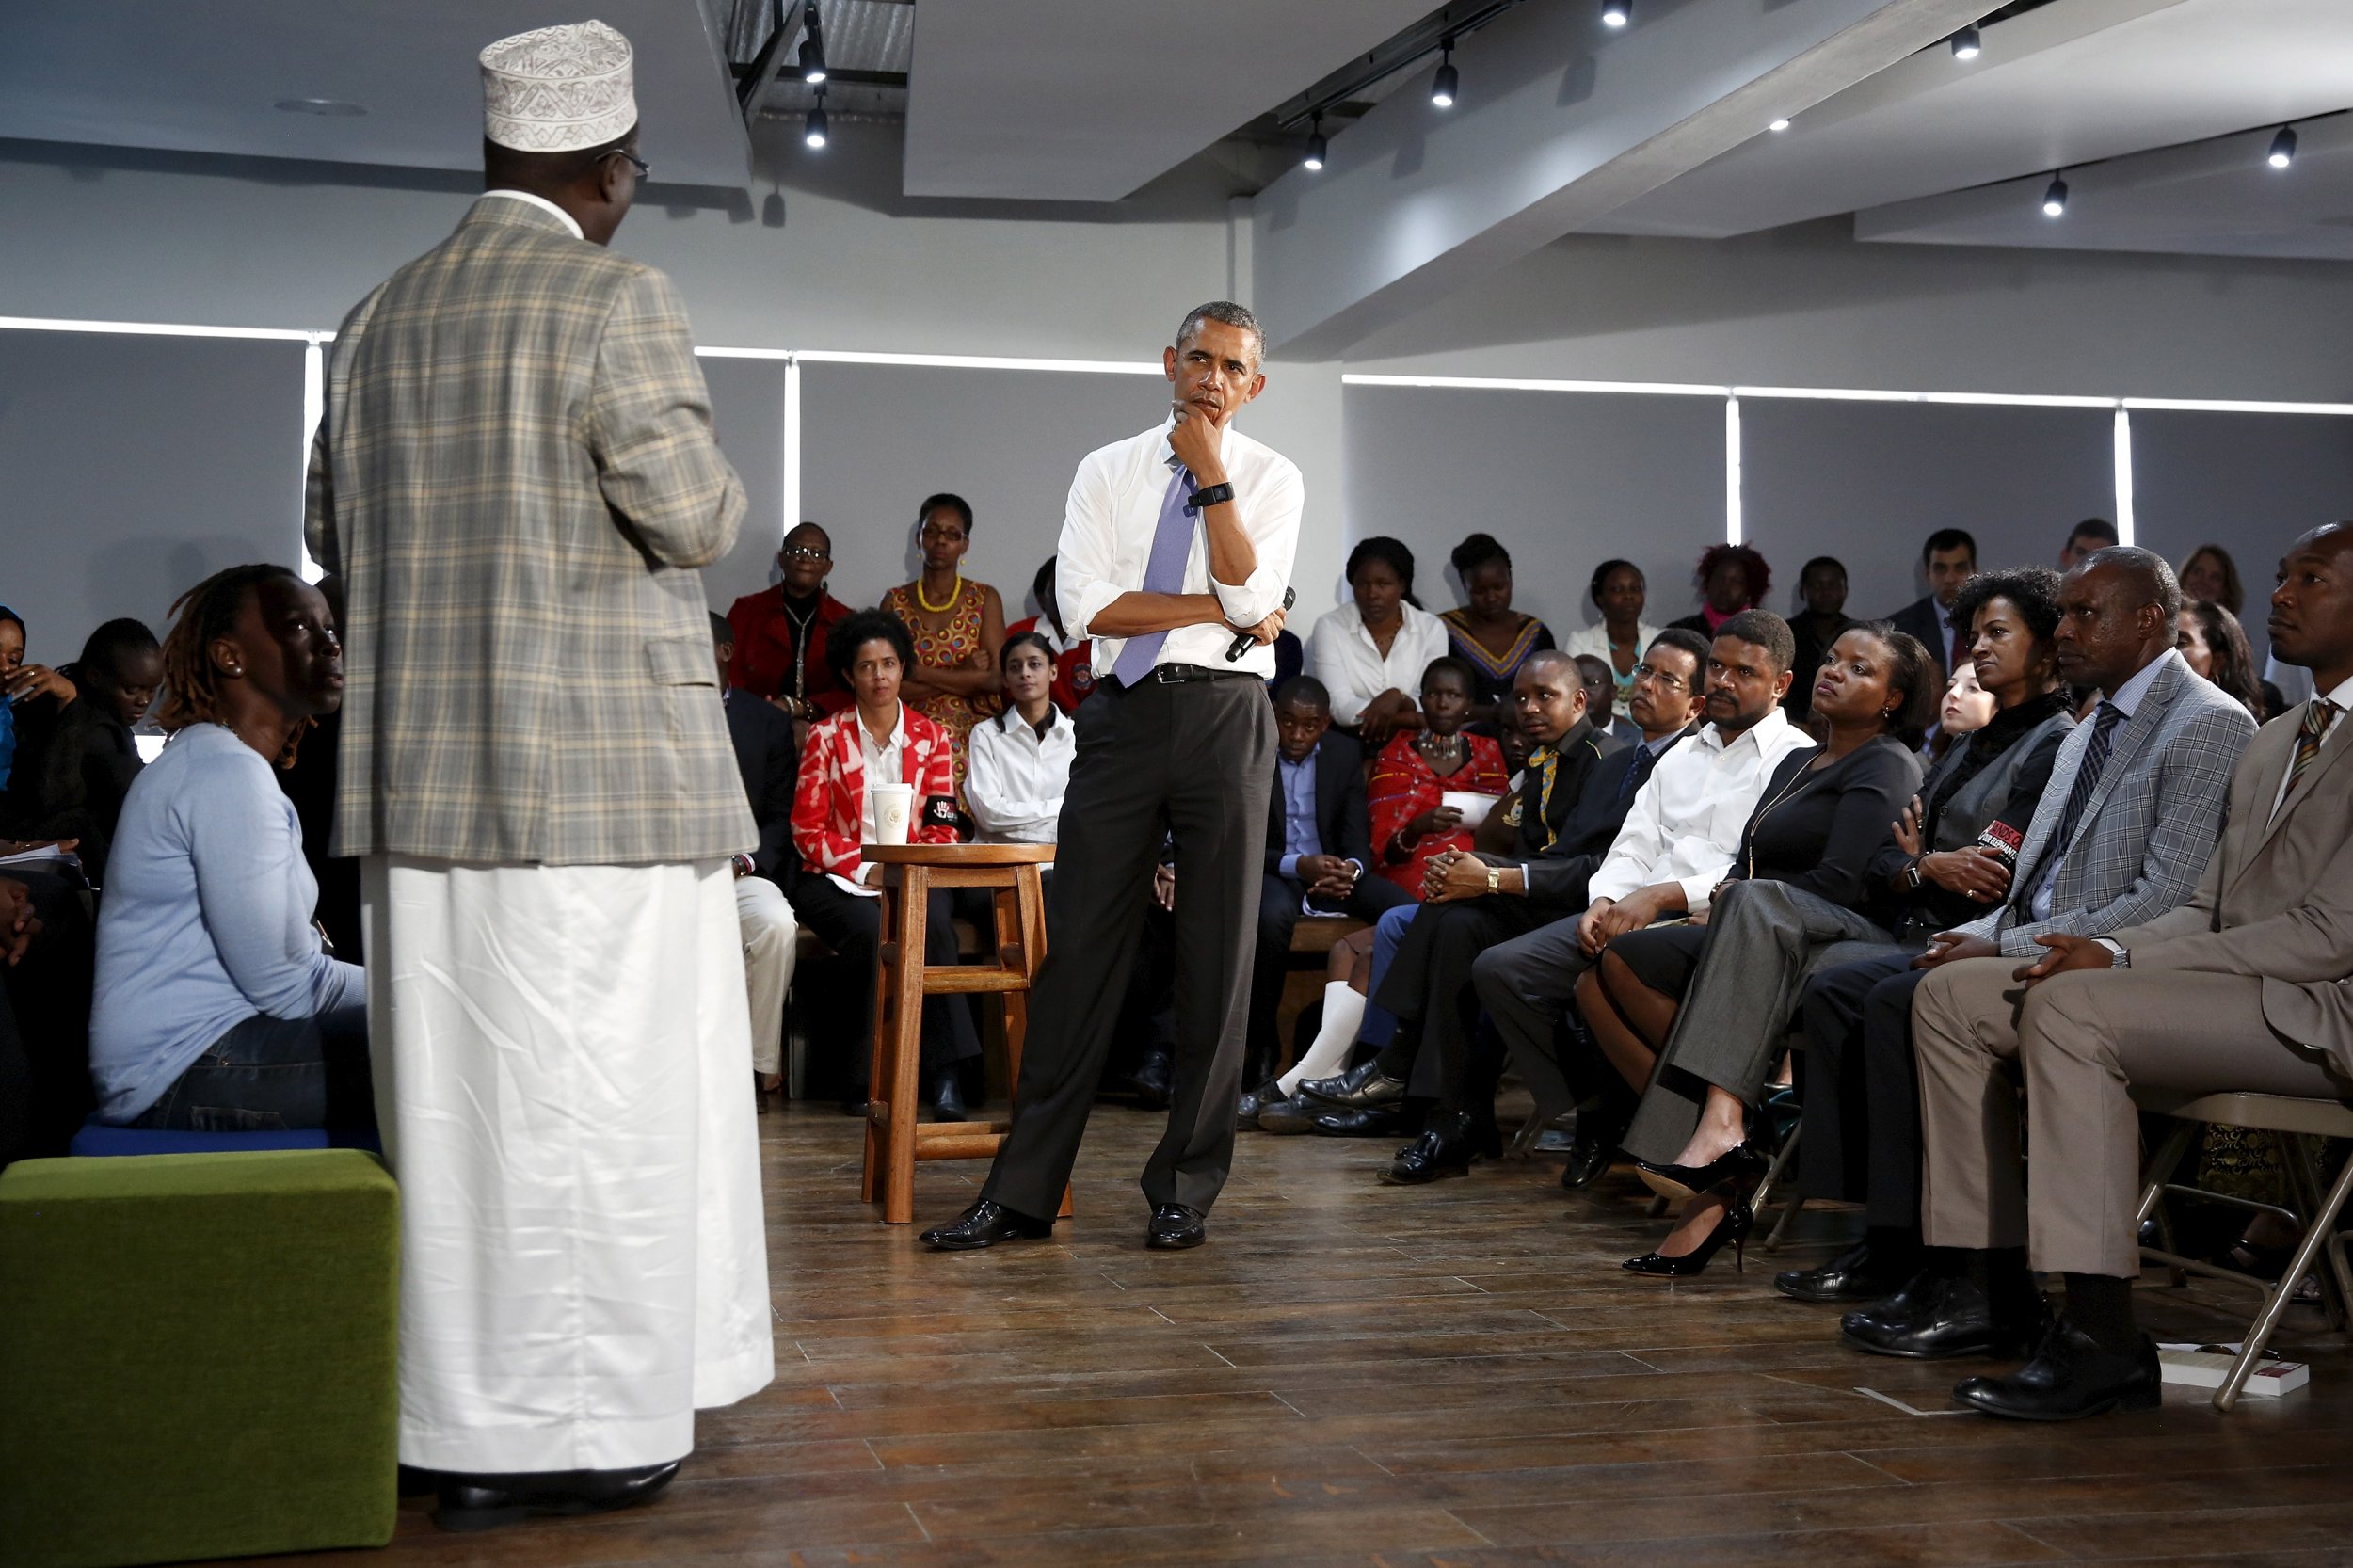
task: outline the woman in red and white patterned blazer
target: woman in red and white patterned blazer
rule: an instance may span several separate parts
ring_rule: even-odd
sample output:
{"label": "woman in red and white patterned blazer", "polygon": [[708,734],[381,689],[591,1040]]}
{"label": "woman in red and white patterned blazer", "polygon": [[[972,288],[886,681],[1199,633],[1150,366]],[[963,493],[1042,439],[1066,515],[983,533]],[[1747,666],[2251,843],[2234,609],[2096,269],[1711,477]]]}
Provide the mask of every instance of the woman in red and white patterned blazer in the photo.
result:
{"label": "woman in red and white patterned blazer", "polygon": [[[909,838],[916,843],[952,843],[958,838],[952,824],[934,822],[924,804],[936,796],[953,802],[952,744],[945,728],[899,701],[900,683],[915,654],[904,623],[882,611],[854,613],[832,629],[825,653],[856,704],[813,725],[802,750],[792,817],[792,840],[804,868],[792,895],[795,914],[840,957],[850,986],[832,1045],[843,1065],[844,1109],[864,1109],[871,1055],[872,969],[880,931],[880,897],[860,850],[874,835],[867,791],[871,772],[913,787]],[[922,1071],[927,1098],[942,1120],[963,1120],[960,1064],[982,1054],[968,1004],[962,998],[934,997],[924,1002]],[[928,908],[926,963],[950,966],[959,961],[949,898],[944,890],[932,893]]]}

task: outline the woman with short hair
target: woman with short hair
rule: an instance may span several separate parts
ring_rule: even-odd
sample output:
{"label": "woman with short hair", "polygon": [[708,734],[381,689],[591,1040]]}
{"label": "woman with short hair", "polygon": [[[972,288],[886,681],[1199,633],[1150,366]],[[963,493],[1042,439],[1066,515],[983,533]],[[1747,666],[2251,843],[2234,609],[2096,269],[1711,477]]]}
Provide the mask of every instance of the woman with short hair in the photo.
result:
{"label": "woman with short hair", "polygon": [[1470,721],[1491,727],[1508,699],[1518,670],[1532,653],[1556,647],[1552,632],[1540,620],[1513,608],[1514,584],[1511,555],[1491,535],[1474,532],[1454,548],[1449,559],[1468,602],[1441,614],[1453,655],[1474,677]]}
{"label": "woman with short hair", "polygon": [[1561,648],[1573,657],[1593,656],[1609,665],[1616,693],[1615,707],[1622,712],[1631,696],[1634,669],[1660,631],[1644,618],[1647,600],[1645,574],[1631,561],[1612,558],[1594,568],[1589,585],[1589,599],[1602,616],[1596,624],[1570,632]]}
{"label": "woman with short hair", "polygon": [[1415,559],[1411,551],[1395,537],[1376,536],[1360,541],[1351,552],[1345,568],[1353,600],[1317,620],[1306,649],[1309,671],[1326,687],[1334,727],[1359,739],[1369,750],[1377,750],[1399,729],[1419,728],[1423,719],[1411,691],[1429,664],[1449,650],[1446,624],[1421,609],[1414,598]]}

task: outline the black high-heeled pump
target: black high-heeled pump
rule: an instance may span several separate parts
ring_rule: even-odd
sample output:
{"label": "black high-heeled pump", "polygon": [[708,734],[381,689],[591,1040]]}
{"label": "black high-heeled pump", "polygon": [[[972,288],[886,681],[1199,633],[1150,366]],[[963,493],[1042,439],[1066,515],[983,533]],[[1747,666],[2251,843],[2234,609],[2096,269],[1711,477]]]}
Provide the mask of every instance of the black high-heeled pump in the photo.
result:
{"label": "black high-heeled pump", "polygon": [[1729,1240],[1735,1249],[1737,1272],[1744,1272],[1744,1246],[1753,1227],[1753,1213],[1746,1197],[1728,1198],[1726,1212],[1697,1247],[1689,1254],[1671,1256],[1656,1251],[1624,1261],[1624,1271],[1653,1276],[1677,1278],[1695,1276],[1703,1272],[1715,1254]]}
{"label": "black high-heeled pump", "polygon": [[1655,1163],[1638,1159],[1635,1162],[1640,1170],[1680,1184],[1694,1192],[1704,1192],[1746,1179],[1761,1176],[1769,1166],[1769,1158],[1751,1141],[1745,1141],[1703,1166],[1688,1166],[1672,1163]]}

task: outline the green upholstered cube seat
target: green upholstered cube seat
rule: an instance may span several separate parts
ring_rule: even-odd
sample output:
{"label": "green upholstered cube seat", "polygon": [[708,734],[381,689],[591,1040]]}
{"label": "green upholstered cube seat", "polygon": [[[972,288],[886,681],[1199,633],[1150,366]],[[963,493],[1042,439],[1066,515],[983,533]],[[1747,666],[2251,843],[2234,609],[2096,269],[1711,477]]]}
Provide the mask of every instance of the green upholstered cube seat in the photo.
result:
{"label": "green upholstered cube seat", "polygon": [[356,1150],[321,1150],[23,1160],[0,1175],[0,1558],[15,1568],[127,1564],[388,1543],[395,1518],[397,1187],[376,1158]]}

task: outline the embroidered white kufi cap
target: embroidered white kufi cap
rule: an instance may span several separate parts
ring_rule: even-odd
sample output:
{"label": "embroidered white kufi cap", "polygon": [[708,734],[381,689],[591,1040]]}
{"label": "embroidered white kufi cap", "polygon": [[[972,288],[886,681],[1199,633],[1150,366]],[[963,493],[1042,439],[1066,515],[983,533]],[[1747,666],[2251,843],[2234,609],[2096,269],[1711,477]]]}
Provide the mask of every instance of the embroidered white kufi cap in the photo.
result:
{"label": "embroidered white kufi cap", "polygon": [[505,38],[486,47],[480,55],[485,101],[485,134],[492,143],[528,152],[558,152],[590,148],[615,140],[636,124],[632,47],[624,36],[600,21],[540,28]]}

